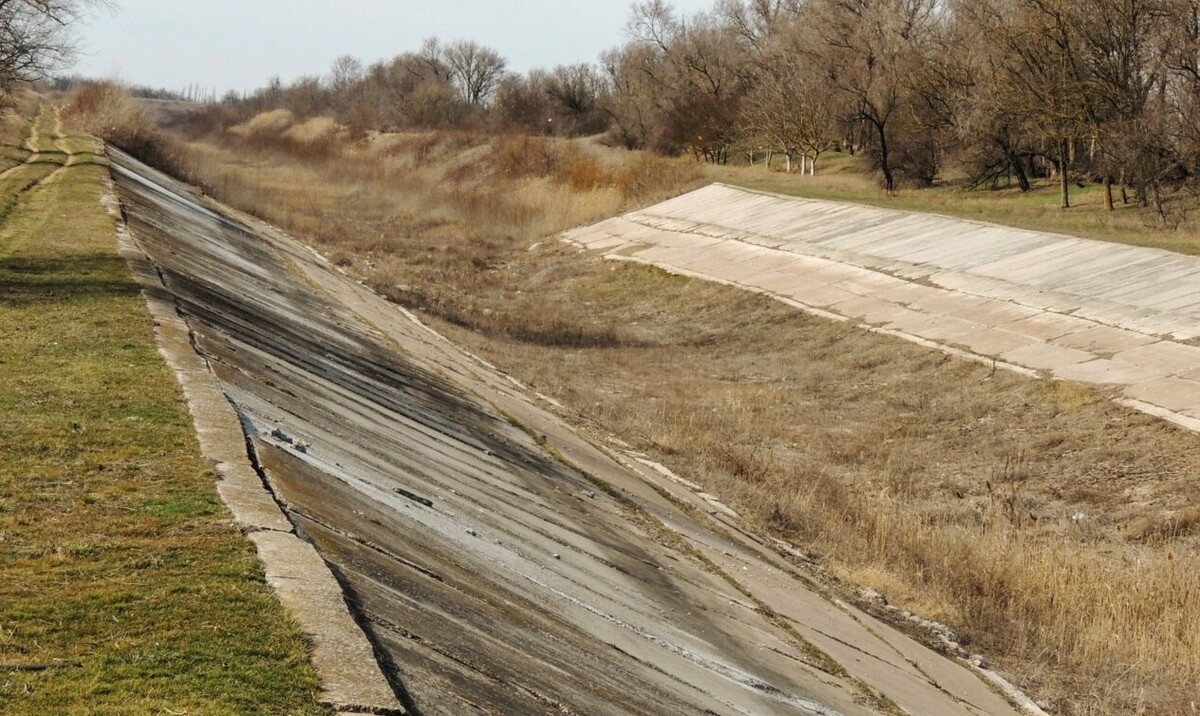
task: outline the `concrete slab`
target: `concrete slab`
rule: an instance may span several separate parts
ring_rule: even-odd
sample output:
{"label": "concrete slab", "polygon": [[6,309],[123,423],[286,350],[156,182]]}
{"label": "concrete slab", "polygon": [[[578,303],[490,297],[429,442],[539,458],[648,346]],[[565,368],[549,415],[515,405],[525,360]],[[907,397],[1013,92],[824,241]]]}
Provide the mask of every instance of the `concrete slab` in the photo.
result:
{"label": "concrete slab", "polygon": [[1043,315],[1036,309],[1009,301],[985,299],[982,303],[971,301],[966,302],[963,307],[949,312],[949,314],[984,325],[1002,328],[1006,330],[1013,330],[1012,326],[1017,322],[1030,317]]}
{"label": "concrete slab", "polygon": [[1060,366],[1053,371],[1056,378],[1091,383],[1124,386],[1158,380],[1167,376],[1164,372],[1150,367],[1102,358],[1072,365]]}
{"label": "concrete slab", "polygon": [[[759,290],[808,307],[817,307],[913,340],[1002,359],[1008,365],[1045,372],[1058,377],[1105,385],[1137,385],[1135,403],[1175,417],[1190,409],[1200,414],[1200,399],[1192,406],[1189,384],[1161,384],[1166,376],[1200,380],[1200,349],[1184,343],[1200,337],[1200,259],[1165,252],[941,217],[814,200],[798,199],[713,185],[624,218],[635,223],[652,216],[654,226],[671,227],[671,233],[649,231],[640,237],[650,243],[689,248],[686,260],[673,255],[674,266],[694,275]],[[678,232],[728,238],[725,244],[707,249],[679,240]],[[769,267],[735,248],[738,243],[774,257]],[[653,251],[638,255],[650,263],[659,259]],[[1173,396],[1167,385],[1182,389]]]}
{"label": "concrete slab", "polygon": [[123,225],[118,237],[122,255],[130,265],[144,293],[154,321],[159,348],[174,371],[187,399],[203,455],[211,461],[218,477],[217,491],[241,528],[249,533],[275,593],[312,641],[311,657],[321,682],[321,702],[334,708],[351,708],[357,713],[400,715],[406,713],[377,662],[371,645],[352,617],[334,576],[308,543],[300,539],[249,459],[241,422],[204,358],[194,350],[191,330],[179,314],[159,274],[134,235]]}
{"label": "concrete slab", "polygon": [[1131,385],[1124,389],[1123,394],[1128,398],[1159,406],[1175,412],[1187,412],[1200,406],[1200,382],[1176,377],[1168,377],[1157,380]]}
{"label": "concrete slab", "polygon": [[1156,338],[1138,332],[1087,322],[1082,329],[1065,333],[1051,340],[1057,344],[1086,351],[1100,355],[1111,355],[1156,342]]}
{"label": "concrete slab", "polygon": [[1113,358],[1129,363],[1150,365],[1166,371],[1171,374],[1200,369],[1200,348],[1169,341],[1157,341],[1114,353]]}
{"label": "concrete slab", "polygon": [[1040,342],[1033,338],[1001,329],[981,327],[958,338],[952,342],[965,346],[972,351],[983,355],[999,357],[1012,351],[1040,345]]}
{"label": "concrete slab", "polygon": [[[415,713],[618,714],[634,713],[880,716],[898,702],[914,713],[957,714],[968,698],[974,713],[1016,716],[1017,710],[990,692],[975,670],[913,642],[905,643],[866,615],[855,615],[810,587],[815,574],[783,575],[789,566],[754,540],[705,516],[737,517],[689,489],[683,500],[702,500],[698,509],[683,509],[612,452],[597,448],[531,399],[521,387],[261,222],[214,205],[125,158],[121,196],[144,249],[177,304],[185,306],[193,344],[237,414],[244,458],[262,471],[297,532],[253,532],[270,582],[313,638],[314,660],[325,680],[326,701],[343,713],[402,713],[400,706],[383,703],[389,681]],[[818,632],[829,650],[821,660],[800,646],[774,615],[801,603],[796,627]],[[774,249],[731,247],[709,241],[702,264],[716,254],[770,277],[760,263]],[[179,216],[179,231],[165,232],[154,218],[185,201],[224,218],[217,223]],[[696,264],[685,240],[672,239],[652,255],[684,264]],[[387,680],[371,684],[374,648],[387,655]],[[746,569],[727,578],[713,573],[710,566],[732,557]],[[823,659],[846,660],[847,677]],[[359,624],[372,637],[369,645],[353,634]]]}
{"label": "concrete slab", "polygon": [[1098,325],[1093,322],[1071,316],[1047,312],[1042,312],[1013,321],[994,325],[998,325],[1006,330],[1028,336],[1043,341],[1053,341],[1069,334],[1087,330]]}
{"label": "concrete slab", "polygon": [[855,318],[870,324],[887,324],[911,316],[915,317],[924,315],[899,305],[877,300],[869,297],[856,296],[848,300],[831,306],[831,310],[851,318]]}

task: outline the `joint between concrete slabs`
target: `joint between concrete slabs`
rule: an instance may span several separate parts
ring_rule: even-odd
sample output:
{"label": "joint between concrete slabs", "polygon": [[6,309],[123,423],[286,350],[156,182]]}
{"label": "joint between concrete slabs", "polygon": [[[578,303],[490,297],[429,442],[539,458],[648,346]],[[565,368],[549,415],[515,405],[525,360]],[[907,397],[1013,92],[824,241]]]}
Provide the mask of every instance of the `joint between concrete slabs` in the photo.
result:
{"label": "joint between concrete slabs", "polygon": [[[396,716],[407,713],[378,664],[371,644],[352,616],[339,583],[313,546],[301,539],[250,463],[240,422],[202,357],[195,352],[190,340],[190,329],[163,295],[164,289],[157,271],[117,214],[117,236],[119,251],[140,287],[151,317],[160,352],[174,373],[188,403],[203,456],[211,462],[217,478],[216,490],[245,534],[254,544],[272,590],[312,642],[311,660],[321,681],[319,702],[343,714]],[[101,205],[120,205],[113,186],[109,184]]]}

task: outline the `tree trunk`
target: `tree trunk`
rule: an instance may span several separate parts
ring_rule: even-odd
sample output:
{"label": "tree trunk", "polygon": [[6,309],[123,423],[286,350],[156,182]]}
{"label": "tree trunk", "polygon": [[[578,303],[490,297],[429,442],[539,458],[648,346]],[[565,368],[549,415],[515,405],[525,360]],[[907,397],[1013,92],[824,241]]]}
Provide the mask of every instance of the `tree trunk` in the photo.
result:
{"label": "tree trunk", "polygon": [[785,173],[791,174],[792,170],[792,154],[790,151],[785,154]]}
{"label": "tree trunk", "polygon": [[1103,178],[1104,194],[1104,202],[1105,210],[1110,212],[1114,210],[1114,204],[1112,186],[1112,178],[1110,173],[1105,171]]}
{"label": "tree trunk", "polygon": [[1008,149],[1007,152],[1010,168],[1017,178],[1019,187],[1021,192],[1027,192],[1031,190],[1031,185],[1026,171],[1021,159],[1014,150]]}
{"label": "tree trunk", "polygon": [[1060,206],[1062,209],[1070,208],[1069,190],[1068,151],[1068,140],[1064,138],[1060,140],[1059,164],[1060,192],[1061,199]]}
{"label": "tree trunk", "polygon": [[877,132],[880,145],[880,169],[884,178],[884,185],[885,191],[889,194],[893,194],[896,188],[896,184],[890,163],[889,148],[885,129],[883,124],[879,122],[872,122]]}
{"label": "tree trunk", "polygon": [[1128,205],[1129,203],[1128,188],[1126,180],[1126,172],[1123,167],[1120,172],[1119,180],[1121,197],[1123,205]]}

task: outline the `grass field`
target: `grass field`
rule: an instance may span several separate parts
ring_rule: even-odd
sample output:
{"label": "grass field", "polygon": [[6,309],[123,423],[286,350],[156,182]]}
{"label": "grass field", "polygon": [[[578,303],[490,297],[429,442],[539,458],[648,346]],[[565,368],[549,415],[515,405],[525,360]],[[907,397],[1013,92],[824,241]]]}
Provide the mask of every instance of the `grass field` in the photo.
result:
{"label": "grass field", "polygon": [[[307,645],[266,584],[252,546],[239,531],[214,492],[214,475],[199,454],[188,411],[173,377],[157,351],[147,307],[117,250],[114,221],[100,205],[105,173],[92,138],[60,135],[56,109],[45,105],[30,136],[35,152],[0,176],[0,202],[5,208],[0,234],[0,714],[326,714],[316,703],[317,680],[307,660]],[[21,145],[11,136],[4,146]]]}
{"label": "grass field", "polygon": [[[439,329],[563,405],[570,420],[621,439],[724,498],[757,529],[795,542],[849,596],[861,585],[886,594],[892,604],[950,623],[972,650],[983,653],[1055,713],[1092,716],[1145,713],[1195,716],[1195,694],[1200,692],[1200,491],[1200,437],[1110,402],[1105,392],[1079,385],[1026,379],[797,312],[767,298],[642,267],[608,263],[558,243],[553,232],[698,185],[706,178],[763,189],[951,213],[999,221],[1011,216],[1052,230],[1088,234],[1092,222],[1117,221],[1080,208],[1050,224],[1050,197],[941,189],[884,198],[868,179],[831,163],[815,180],[737,167],[712,168],[649,159],[588,144],[434,134],[396,135],[350,144],[327,132],[319,143],[287,137],[286,122],[195,140],[186,148],[186,170],[215,195],[294,232],[384,295],[423,312]],[[1147,245],[1172,245],[1187,234],[1148,228],[1145,220],[1126,209],[1112,234]],[[644,179],[627,180],[633,165]]]}

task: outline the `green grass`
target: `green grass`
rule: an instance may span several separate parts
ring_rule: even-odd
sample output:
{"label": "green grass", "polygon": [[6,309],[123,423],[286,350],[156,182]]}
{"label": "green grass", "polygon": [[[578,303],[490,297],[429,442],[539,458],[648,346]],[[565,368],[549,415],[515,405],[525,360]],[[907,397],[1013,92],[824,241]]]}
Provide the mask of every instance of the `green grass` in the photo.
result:
{"label": "green grass", "polygon": [[[903,189],[891,197],[882,191],[876,178],[864,170],[861,158],[837,153],[824,155],[818,163],[818,175],[811,177],[766,170],[761,164],[755,167],[736,166],[708,167],[709,176],[714,180],[751,189],[816,199],[858,203],[893,209],[934,213],[966,219],[1126,244],[1157,248],[1193,255],[1200,254],[1200,227],[1191,221],[1182,221],[1175,227],[1165,227],[1153,210],[1140,208],[1134,203],[1122,206],[1117,195],[1117,209],[1111,212],[1103,210],[1103,189],[1099,184],[1071,185],[1071,209],[1060,209],[1057,182],[1036,182],[1031,192],[1023,193],[1016,188],[966,189],[961,180],[951,180],[929,189]],[[1176,196],[1169,205],[1172,213],[1195,209],[1194,200]],[[781,167],[776,159],[773,169]]]}
{"label": "green grass", "polygon": [[[0,228],[0,544],[0,714],[322,714],[315,698],[318,687],[304,640],[267,585],[251,544],[240,534],[214,492],[214,476],[199,452],[188,411],[173,377],[156,350],[151,322],[138,288],[117,253],[113,221],[99,205],[104,168],[85,156],[54,180],[19,196]],[[42,167],[15,169],[30,179],[41,176]],[[88,143],[74,137],[67,142],[72,151]]]}

